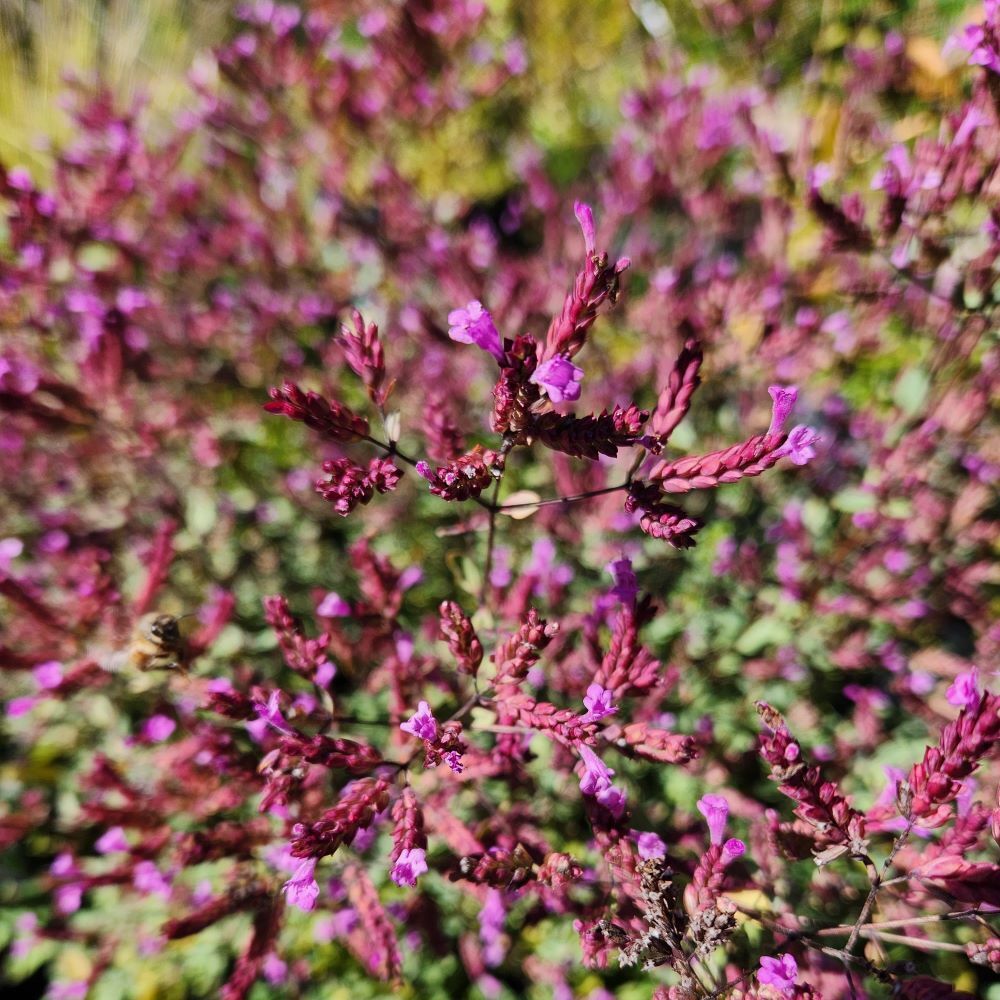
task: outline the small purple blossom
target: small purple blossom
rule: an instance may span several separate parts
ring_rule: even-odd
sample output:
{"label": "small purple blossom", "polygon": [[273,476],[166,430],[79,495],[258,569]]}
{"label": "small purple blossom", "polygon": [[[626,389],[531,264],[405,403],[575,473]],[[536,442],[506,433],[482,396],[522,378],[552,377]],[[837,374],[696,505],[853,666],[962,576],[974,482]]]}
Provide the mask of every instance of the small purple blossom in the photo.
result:
{"label": "small purple blossom", "polygon": [[978,679],[978,670],[974,668],[971,670],[958,675],[953,683],[947,690],[946,697],[949,703],[964,709],[970,709],[977,705],[980,699],[980,693]]}
{"label": "small purple blossom", "polygon": [[589,746],[582,744],[577,748],[585,769],[580,781],[580,791],[586,795],[597,795],[611,787],[611,779],[616,772],[607,767]]}
{"label": "small purple blossom", "polygon": [[625,812],[627,801],[627,794],[624,790],[612,785],[611,786],[597,793],[596,798],[599,803],[611,812],[615,819],[620,819]]}
{"label": "small purple blossom", "polygon": [[435,740],[438,730],[436,720],[426,701],[419,701],[418,709],[407,722],[402,723],[399,728],[403,731],[411,734],[420,739],[430,742]]}
{"label": "small purple blossom", "polygon": [[464,765],[461,758],[461,754],[457,751],[452,750],[444,753],[442,758],[450,769],[457,774],[461,774],[464,769]]}
{"label": "small purple blossom", "polygon": [[142,727],[142,736],[150,742],[161,742],[169,738],[176,729],[176,721],[160,713],[149,718]]}
{"label": "small purple blossom", "polygon": [[133,884],[138,891],[145,894],[166,897],[170,895],[170,884],[154,863],[147,860],[136,864],[133,874]]}
{"label": "small purple blossom", "polygon": [[814,446],[819,441],[819,435],[815,430],[805,425],[797,425],[789,434],[785,443],[774,453],[779,456],[788,457],[793,464],[800,466],[805,465],[815,457],[816,453]]}
{"label": "small purple blossom", "polygon": [[290,879],[282,887],[288,903],[304,911],[311,911],[315,906],[319,893],[319,887],[315,877],[315,870],[317,862],[315,858],[307,858],[301,862]]}
{"label": "small purple blossom", "polygon": [[789,954],[785,953],[776,958],[768,956],[762,957],[760,963],[760,969],[757,974],[758,982],[762,985],[769,985],[789,996],[793,995],[798,971],[798,967],[794,958]]}
{"label": "small purple blossom", "polygon": [[401,852],[391,871],[391,880],[400,886],[415,886],[418,877],[428,871],[428,867],[426,863],[426,854],[424,848],[410,848]]}
{"label": "small purple blossom", "polygon": [[108,854],[126,851],[130,848],[123,830],[119,825],[108,829],[95,843],[96,850],[101,854]]}
{"label": "small purple blossom", "polygon": [[473,344],[492,354],[501,363],[505,357],[499,333],[495,326],[491,315],[478,300],[473,300],[462,309],[453,310],[448,316],[450,339],[462,343]]}
{"label": "small purple blossom", "polygon": [[342,617],[350,615],[352,606],[335,591],[329,591],[325,595],[315,611],[318,617]]}
{"label": "small purple blossom", "polygon": [[597,721],[617,712],[618,708],[613,703],[613,692],[596,683],[592,683],[588,688],[583,702],[588,711],[582,718],[586,721]]}
{"label": "small purple blossom", "polygon": [[540,386],[554,403],[578,400],[581,390],[580,384],[584,376],[584,371],[560,354],[540,364],[530,377],[529,381]]}
{"label": "small purple blossom", "polygon": [[287,963],[282,960],[277,954],[271,952],[265,958],[262,967],[263,978],[271,985],[277,985],[285,981],[287,977],[288,969]]}
{"label": "small purple blossom", "polygon": [[578,201],[574,205],[574,213],[581,227],[585,240],[586,253],[588,257],[594,256],[596,252],[596,230],[592,208],[588,204]]}
{"label": "small purple blossom", "polygon": [[47,661],[36,666],[32,672],[35,680],[41,689],[49,690],[58,687],[63,678],[63,665],[57,661]]}
{"label": "small purple blossom", "polygon": [[721,859],[723,865],[727,865],[732,861],[742,856],[746,851],[746,845],[742,840],[735,838],[729,838],[722,847],[722,854]]}
{"label": "small purple blossom", "polygon": [[639,832],[636,838],[637,850],[640,858],[644,860],[664,857],[666,853],[666,846],[664,842],[657,834],[650,832]]}
{"label": "small purple blossom", "polygon": [[722,796],[714,794],[706,794],[697,803],[697,807],[705,818],[709,828],[711,844],[721,844],[724,831],[728,816],[729,808],[728,802]]}
{"label": "small purple blossom", "polygon": [[768,392],[773,401],[771,421],[767,432],[769,436],[780,434],[797,401],[798,391],[796,387],[784,387],[773,385],[768,388]]}
{"label": "small purple blossom", "polygon": [[261,721],[272,726],[282,732],[290,732],[291,728],[282,715],[280,704],[280,693],[277,689],[270,694],[267,702],[254,702],[254,707]]}
{"label": "small purple blossom", "polygon": [[611,591],[623,604],[630,605],[634,603],[638,594],[638,585],[636,576],[633,570],[631,560],[624,556],[609,564],[607,568],[614,578],[615,584]]}

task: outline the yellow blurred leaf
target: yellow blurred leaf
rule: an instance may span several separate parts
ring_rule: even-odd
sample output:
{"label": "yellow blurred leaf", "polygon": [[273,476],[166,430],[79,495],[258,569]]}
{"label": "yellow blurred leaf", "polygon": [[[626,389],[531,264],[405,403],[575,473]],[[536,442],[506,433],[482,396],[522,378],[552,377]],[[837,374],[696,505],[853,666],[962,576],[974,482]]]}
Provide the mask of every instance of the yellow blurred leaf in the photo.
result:
{"label": "yellow blurred leaf", "polygon": [[537,505],[541,499],[540,495],[530,490],[521,490],[513,493],[505,500],[500,512],[516,520],[526,519],[535,513],[538,509]]}

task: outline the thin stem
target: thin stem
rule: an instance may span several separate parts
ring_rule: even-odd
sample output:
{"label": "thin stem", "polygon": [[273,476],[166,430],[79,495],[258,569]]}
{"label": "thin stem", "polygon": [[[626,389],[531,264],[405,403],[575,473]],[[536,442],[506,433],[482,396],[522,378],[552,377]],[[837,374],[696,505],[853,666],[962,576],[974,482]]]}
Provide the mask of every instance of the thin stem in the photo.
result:
{"label": "thin stem", "polygon": [[488,504],[488,526],[485,559],[479,597],[479,603],[481,607],[485,606],[489,585],[489,579],[492,567],[494,545],[495,543],[496,516],[499,509],[497,503],[503,473],[501,472],[494,485],[491,499]]}
{"label": "thin stem", "polygon": [[619,484],[576,494],[534,501],[521,501],[500,505],[495,509],[499,512],[520,508],[549,506],[558,504],[574,502],[620,491],[626,489],[630,486],[631,482],[627,481]]}
{"label": "thin stem", "polygon": [[892,943],[903,944],[913,949],[928,952],[946,951],[964,954],[966,950],[964,945],[919,939],[905,935],[881,932],[873,930],[863,930],[860,936]]}
{"label": "thin stem", "polygon": [[[904,829],[896,839],[893,844],[889,854],[885,860],[880,871],[876,869],[872,877],[870,890],[852,931],[844,950],[850,955],[860,936],[860,928],[866,923],[875,903],[879,891],[896,855],[906,841],[912,828],[913,820],[909,819]],[[871,872],[874,867],[873,862],[867,856],[862,859]]]}

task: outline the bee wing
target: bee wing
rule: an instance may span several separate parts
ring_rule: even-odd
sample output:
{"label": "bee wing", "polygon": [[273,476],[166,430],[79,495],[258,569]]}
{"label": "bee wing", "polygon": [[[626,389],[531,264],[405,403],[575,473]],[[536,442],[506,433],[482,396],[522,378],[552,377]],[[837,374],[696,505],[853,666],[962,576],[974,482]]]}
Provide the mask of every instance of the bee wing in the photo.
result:
{"label": "bee wing", "polygon": [[127,664],[128,658],[128,654],[127,650],[117,650],[107,654],[101,658],[101,665],[104,670],[110,673],[115,674],[121,673]]}

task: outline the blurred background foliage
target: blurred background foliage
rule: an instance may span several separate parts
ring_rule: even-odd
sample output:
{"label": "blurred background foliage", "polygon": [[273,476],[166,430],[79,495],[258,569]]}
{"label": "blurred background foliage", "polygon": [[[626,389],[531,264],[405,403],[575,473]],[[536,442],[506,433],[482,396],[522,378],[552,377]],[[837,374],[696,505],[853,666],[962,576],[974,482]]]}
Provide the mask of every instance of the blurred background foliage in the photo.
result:
{"label": "blurred background foliage", "polygon": [[[912,82],[925,100],[954,93],[954,81],[939,51],[942,38],[976,8],[963,0],[777,0],[761,19],[750,16],[755,4],[746,0],[747,21],[735,25],[720,12],[733,6],[705,0],[536,0],[528,5],[511,0],[488,0],[494,37],[523,38],[528,70],[495,98],[459,111],[427,133],[401,125],[399,165],[426,190],[487,198],[501,195],[517,177],[508,154],[510,135],[525,134],[545,149],[553,175],[568,182],[585,173],[592,150],[600,147],[618,121],[622,94],[647,82],[643,56],[650,39],[676,51],[679,63],[712,65],[733,82],[757,81],[771,88],[797,84],[795,95],[820,113],[819,127],[836,114],[838,56],[847,44],[878,45],[888,31],[904,30],[920,77]],[[48,148],[68,139],[70,123],[59,102],[66,75],[98,76],[125,100],[142,93],[157,116],[173,116],[189,98],[185,78],[195,53],[225,39],[233,26],[234,0],[5,0],[0,8],[0,156],[8,163],[27,162],[44,180]]]}

